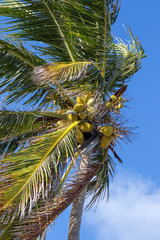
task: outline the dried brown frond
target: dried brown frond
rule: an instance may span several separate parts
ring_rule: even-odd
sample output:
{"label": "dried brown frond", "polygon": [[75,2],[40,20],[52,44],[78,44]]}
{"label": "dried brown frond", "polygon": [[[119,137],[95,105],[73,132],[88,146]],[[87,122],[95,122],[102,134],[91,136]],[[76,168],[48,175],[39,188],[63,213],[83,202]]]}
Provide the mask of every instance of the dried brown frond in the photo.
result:
{"label": "dried brown frond", "polygon": [[114,94],[117,98],[121,96],[125,93],[126,90],[128,85],[123,85],[125,86],[122,86],[119,90],[114,93]]}

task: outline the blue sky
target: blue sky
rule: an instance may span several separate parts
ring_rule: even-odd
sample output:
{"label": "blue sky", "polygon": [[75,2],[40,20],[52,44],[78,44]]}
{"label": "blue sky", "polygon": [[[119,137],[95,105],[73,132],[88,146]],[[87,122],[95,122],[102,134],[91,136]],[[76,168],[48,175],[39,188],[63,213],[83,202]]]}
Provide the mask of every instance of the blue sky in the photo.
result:
{"label": "blue sky", "polygon": [[[134,144],[124,145],[118,151],[124,162],[122,166],[117,166],[116,176],[110,186],[110,199],[108,203],[105,199],[99,203],[99,207],[88,212],[84,212],[81,231],[81,240],[134,240],[151,240],[149,239],[159,240],[160,232],[160,218],[159,214],[160,210],[160,159],[159,155],[160,117],[160,97],[159,90],[160,86],[159,75],[160,64],[159,55],[160,22],[159,17],[160,1],[156,0],[151,3],[151,1],[141,0],[122,0],[121,10],[117,21],[112,30],[115,37],[119,37],[126,42],[128,38],[123,27],[123,23],[127,28],[128,24],[142,43],[144,49],[147,56],[143,61],[141,70],[133,76],[128,88],[127,94],[131,100],[125,110],[126,115],[131,121],[130,125],[138,127],[136,130],[138,136]],[[69,215],[70,207],[58,218],[53,229],[47,236],[47,240],[66,240],[67,238]]]}
{"label": "blue sky", "polygon": [[[124,162],[122,166],[117,166],[116,176],[110,186],[110,199],[108,203],[105,199],[101,202],[96,210],[94,209],[88,212],[84,212],[83,217],[81,231],[81,240],[136,240],[151,240],[149,239],[159,240],[160,232],[160,219],[159,215],[160,209],[160,155],[159,153],[160,143],[159,139],[160,135],[160,96],[159,91],[160,85],[159,72],[160,66],[159,53],[160,23],[159,14],[160,2],[157,0],[152,2],[144,0],[122,0],[121,10],[117,21],[112,30],[115,37],[120,37],[126,42],[128,38],[123,27],[123,23],[127,28],[128,24],[142,43],[144,49],[147,56],[143,61],[141,70],[134,75],[129,85],[127,94],[131,100],[125,110],[126,114],[131,121],[131,126],[139,127],[136,130],[138,136],[136,140],[133,144],[125,145],[118,151]],[[47,240],[63,240],[67,239],[68,224],[69,218],[69,209],[58,218],[52,231],[48,235]]]}

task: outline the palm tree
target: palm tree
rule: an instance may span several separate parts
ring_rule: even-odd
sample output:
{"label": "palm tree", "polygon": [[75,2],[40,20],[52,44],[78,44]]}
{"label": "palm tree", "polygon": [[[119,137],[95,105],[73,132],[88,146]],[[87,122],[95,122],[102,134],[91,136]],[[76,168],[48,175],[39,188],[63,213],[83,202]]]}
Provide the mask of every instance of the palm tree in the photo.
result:
{"label": "palm tree", "polygon": [[[70,220],[68,240],[79,239],[79,231],[85,196],[93,195],[89,207],[109,189],[109,178],[113,176],[116,166],[110,154],[110,150],[117,160],[121,161],[114,149],[119,140],[128,141],[130,132],[126,125],[126,121],[120,111],[126,101],[123,97],[127,86],[125,84],[132,75],[139,70],[144,52],[138,39],[134,37],[129,28],[130,42],[127,46],[121,39],[114,40],[111,33],[111,27],[116,20],[119,10],[119,1],[107,0],[92,1],[84,0],[2,0],[0,4],[0,15],[5,17],[5,25],[1,30],[2,36],[0,40],[0,80],[1,95],[5,94],[4,105],[0,111],[0,152],[1,156],[0,175],[0,212],[1,216],[0,239],[29,239],[44,238],[46,229],[69,205],[73,203]],[[5,109],[11,104],[20,102],[25,106],[24,111]]]}

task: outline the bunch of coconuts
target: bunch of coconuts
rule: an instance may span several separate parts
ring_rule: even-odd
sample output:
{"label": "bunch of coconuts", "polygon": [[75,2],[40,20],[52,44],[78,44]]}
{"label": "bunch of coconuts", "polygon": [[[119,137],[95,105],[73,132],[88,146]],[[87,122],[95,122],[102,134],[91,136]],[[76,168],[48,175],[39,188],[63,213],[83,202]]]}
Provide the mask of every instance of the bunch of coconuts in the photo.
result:
{"label": "bunch of coconuts", "polygon": [[[85,95],[82,97],[77,97],[76,99],[76,103],[74,106],[73,111],[75,111],[75,114],[71,113],[68,113],[67,116],[67,120],[71,122],[79,120],[84,120],[84,121],[79,123],[77,127],[76,135],[75,136],[76,140],[79,144],[83,144],[85,140],[84,135],[83,133],[87,133],[93,131],[95,127],[94,124],[88,122],[87,120],[91,121],[90,122],[94,121],[94,116],[93,114],[94,108],[92,105],[94,104],[95,100],[92,96],[93,95],[90,91],[89,93]],[[86,122],[85,120],[86,118]]]}
{"label": "bunch of coconuts", "polygon": [[[61,127],[65,126],[66,125],[71,122],[73,122],[79,120],[84,120],[78,124],[76,128],[76,132],[75,136],[77,143],[82,144],[85,142],[85,137],[86,133],[88,133],[94,130],[98,130],[101,134],[99,135],[102,135],[101,141],[100,143],[102,148],[104,148],[108,147],[111,143],[113,139],[114,135],[114,130],[112,126],[107,125],[102,127],[98,127],[98,129],[94,129],[96,128],[94,124],[91,123],[94,121],[94,114],[93,116],[94,111],[94,107],[93,106],[95,102],[95,98],[94,100],[93,95],[90,91],[89,93],[85,95],[82,97],[77,97],[76,99],[76,103],[73,108],[73,110],[70,110],[66,112],[67,120],[62,120],[57,122],[57,124]],[[122,97],[117,98],[114,94],[111,97],[111,101],[109,101],[106,105],[106,107],[110,109],[114,108],[117,112],[117,110],[123,107],[123,101]]]}
{"label": "bunch of coconuts", "polygon": [[125,102],[125,100],[121,97],[117,98],[117,96],[113,95],[111,95],[111,99],[108,103],[107,101],[106,107],[110,109],[111,110],[115,110],[116,113],[119,113],[119,111],[122,107],[123,109],[123,102]]}

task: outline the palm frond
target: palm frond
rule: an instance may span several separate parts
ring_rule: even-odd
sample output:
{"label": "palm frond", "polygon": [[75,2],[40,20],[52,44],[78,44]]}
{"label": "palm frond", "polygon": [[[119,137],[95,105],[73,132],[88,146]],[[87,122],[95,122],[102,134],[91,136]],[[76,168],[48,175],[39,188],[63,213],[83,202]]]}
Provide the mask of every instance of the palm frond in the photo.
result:
{"label": "palm frond", "polygon": [[37,92],[36,97],[40,99],[45,93],[43,90],[43,95],[39,93],[38,94],[37,87],[32,83],[31,78],[31,73],[34,66],[37,66],[45,63],[43,60],[32,53],[23,46],[21,42],[18,42],[14,41],[14,44],[12,41],[6,40],[0,40],[0,69],[1,67],[0,76],[1,80],[0,81],[0,86],[1,90],[0,94],[7,93],[5,92],[9,93],[5,100],[6,103],[10,103],[14,101],[17,102],[28,95]]}
{"label": "palm frond", "polygon": [[71,139],[70,135],[75,126],[80,122],[78,121],[62,129],[52,133],[40,136],[38,140],[39,142],[28,148],[9,157],[5,158],[1,160],[1,177],[0,181],[1,189],[0,199],[1,213],[3,216],[9,212],[10,213],[10,217],[17,214],[23,216],[28,208],[31,210],[32,208],[39,199],[40,195],[44,198],[49,190],[52,179],[51,180],[51,175],[56,178],[57,173],[59,176],[61,170],[63,172],[64,167],[66,164],[66,159],[74,154],[74,147],[75,143]]}
{"label": "palm frond", "polygon": [[45,123],[48,121],[52,121],[53,125],[54,124],[59,120],[64,119],[66,119],[66,115],[64,114],[59,113],[59,111],[58,110],[54,112],[48,111],[10,111],[6,109],[2,109],[4,110],[0,110],[0,126],[1,130],[0,135],[0,139],[1,141],[4,137],[6,138],[14,136],[16,136],[21,133],[25,133],[28,132],[33,129],[37,128],[37,122],[41,123],[39,122]]}
{"label": "palm frond", "polygon": [[33,240],[42,233],[45,228],[52,222],[76,199],[77,195],[81,193],[99,169],[102,164],[93,164],[89,169],[85,169],[80,174],[76,173],[75,176],[70,178],[69,182],[66,182],[65,187],[59,192],[47,200],[45,199],[40,201],[37,208],[32,209],[32,213],[26,215],[23,219],[15,218],[14,222],[10,226],[9,224],[8,229],[6,225],[6,230],[3,230],[2,235],[4,237],[8,236],[7,240],[29,240]]}
{"label": "palm frond", "polygon": [[92,161],[97,163],[98,162],[103,162],[103,164],[97,173],[91,181],[87,187],[87,194],[88,196],[92,195],[91,199],[86,208],[89,209],[98,201],[106,195],[106,190],[107,192],[107,196],[109,199],[109,187],[110,177],[113,178],[113,176],[115,173],[116,164],[115,163],[109,154],[105,154],[103,149],[100,148],[93,156]]}
{"label": "palm frond", "polygon": [[[123,42],[122,40],[118,39],[118,43],[114,44],[113,49],[113,59],[112,66],[108,72],[106,74],[105,89],[106,93],[108,91],[113,92],[118,87],[120,87],[124,85],[132,76],[135,73],[141,68],[141,60],[144,56],[145,57],[143,48],[139,40],[134,37],[130,29],[129,28],[129,32],[131,41],[128,45]],[[108,67],[105,68],[108,69]]]}
{"label": "palm frond", "polygon": [[[0,4],[0,14],[4,16],[9,17],[8,22],[9,27],[4,28],[4,31],[11,31],[11,35],[21,39],[42,42],[48,45],[43,47],[36,47],[39,51],[46,55],[50,55],[53,59],[53,61],[73,62],[78,60],[91,59],[95,61],[97,57],[101,58],[104,41],[104,32],[106,32],[108,42],[110,37],[110,25],[112,25],[116,19],[119,11],[119,1],[108,0],[106,1],[58,1],[49,1],[45,0],[41,1],[7,1],[3,0]],[[107,12],[107,24],[105,30],[104,16]],[[16,31],[18,27],[18,32]]]}
{"label": "palm frond", "polygon": [[[78,89],[83,86],[83,92],[85,88],[85,87],[83,83],[87,81],[86,89],[87,88],[93,88],[93,81],[97,86],[98,82],[100,85],[100,79],[101,81],[102,77],[97,67],[96,63],[94,63],[90,61],[81,61],[83,62],[63,63],[63,62],[48,64],[34,68],[33,77],[34,81],[39,85],[45,87],[50,86],[57,87],[61,90],[60,86],[62,86],[64,90],[65,94],[67,94],[67,89],[70,95],[71,94],[75,94],[74,92]],[[62,94],[63,96],[63,91]]]}
{"label": "palm frond", "polygon": [[[56,50],[56,54],[59,59],[60,55],[64,60],[64,61],[68,61],[73,60],[72,53],[70,49],[70,42],[67,38],[67,32],[65,28],[67,26],[62,18],[63,14],[63,8],[61,7],[59,2],[55,1],[52,2],[47,0],[41,1],[6,1],[1,1],[0,8],[0,14],[4,16],[9,17],[8,23],[10,26],[2,30],[5,31],[13,31],[12,36],[27,40],[43,42],[43,43],[48,44],[54,49]],[[19,32],[14,32],[18,25]],[[63,34],[63,30],[65,30],[65,34]],[[11,11],[11,7],[13,8]]]}
{"label": "palm frond", "polygon": [[4,109],[0,111],[0,155],[6,154],[12,152],[16,150],[20,147],[22,150],[26,143],[29,145],[31,140],[32,143],[32,138],[38,135],[39,136],[50,131],[57,128],[57,121],[62,119],[66,119],[66,115],[55,112],[43,111],[9,111],[5,109]]}
{"label": "palm frond", "polygon": [[[110,44],[101,50],[103,51],[102,55],[99,59],[96,59],[97,62],[90,61],[86,61],[69,63],[55,63],[42,66],[36,67],[34,72],[35,76],[35,81],[39,83],[44,87],[49,84],[54,84],[55,81],[62,84],[64,89],[70,88],[68,89],[75,91],[76,88],[81,88],[83,92],[86,91],[84,88],[91,89],[99,89],[103,90],[107,95],[107,91],[112,92],[116,89],[123,86],[131,77],[134,73],[138,71],[141,66],[141,60],[144,56],[143,49],[139,41],[130,33],[131,39],[132,42],[128,46],[120,40],[117,44]],[[72,86],[70,85],[72,80]],[[81,86],[86,86],[82,88]],[[85,84],[87,81],[87,85]]]}
{"label": "palm frond", "polygon": [[[25,103],[34,105],[38,103],[42,106],[46,104],[50,104],[52,99],[54,106],[54,100],[56,100],[58,105],[65,107],[70,104],[69,98],[65,104],[65,99],[62,99],[61,92],[59,93],[57,88],[56,90],[52,88],[48,85],[48,87],[44,89],[42,87],[38,87],[32,80],[32,71],[34,67],[46,63],[42,59],[37,56],[33,54],[23,46],[21,42],[14,42],[7,40],[0,40],[0,65],[1,69],[0,74],[1,81],[0,82],[0,87],[1,89],[0,94],[8,92],[7,96],[4,101],[5,104],[9,104],[13,102],[18,102],[26,97]],[[29,97],[29,99],[26,98]],[[63,105],[62,103],[63,100]]]}
{"label": "palm frond", "polygon": [[[92,1],[82,0],[75,1],[69,0],[69,2],[71,5],[72,3],[74,7],[82,13],[82,19],[87,22],[87,16],[89,19],[89,17],[97,20],[95,16],[99,16],[100,19],[98,20],[104,21],[104,19],[103,17],[105,13],[104,12],[106,9],[107,12],[110,16],[110,22],[107,23],[113,25],[116,20],[120,9],[120,2],[119,0],[113,1],[115,0],[99,1]],[[106,8],[104,10],[104,5]],[[109,21],[109,18],[108,19]]]}

